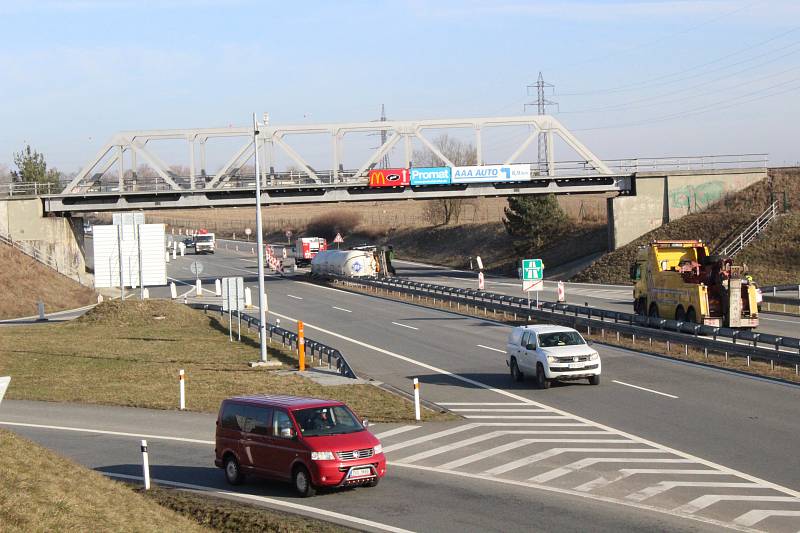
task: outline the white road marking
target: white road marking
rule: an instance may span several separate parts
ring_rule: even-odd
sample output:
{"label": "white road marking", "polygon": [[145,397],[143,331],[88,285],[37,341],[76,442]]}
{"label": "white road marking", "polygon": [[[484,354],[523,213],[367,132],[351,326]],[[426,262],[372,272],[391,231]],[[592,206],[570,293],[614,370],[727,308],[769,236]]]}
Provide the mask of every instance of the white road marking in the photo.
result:
{"label": "white road marking", "polygon": [[[554,448],[514,461],[505,464],[486,471],[484,474],[494,476],[499,475],[518,468],[565,453],[581,453],[590,452],[595,453],[600,452],[607,453],[669,453],[653,448],[617,448],[577,447],[565,448]],[[494,449],[499,452],[507,451],[504,446]],[[524,441],[518,441],[517,447],[528,443]]]}
{"label": "white road marking", "polygon": [[384,448],[384,454],[389,453],[404,448],[418,444],[424,443],[435,439],[470,430],[480,426],[477,424],[464,424],[466,425],[459,426],[427,435],[414,439],[393,445]]}
{"label": "white road marking", "polygon": [[505,353],[505,350],[498,349],[480,344],[477,344],[476,346],[487,349],[493,351],[501,353]]}
{"label": "white road marking", "polygon": [[794,324],[798,324],[798,320],[790,320],[780,319],[768,317],[763,316],[763,311],[758,317],[762,320],[774,322],[778,322]]}
{"label": "white road marking", "polygon": [[748,482],[691,482],[669,481],[663,481],[653,486],[647,487],[639,491],[626,496],[626,500],[640,502],[677,487],[704,487],[717,488],[721,487],[738,488],[765,489],[770,487],[761,484]]}
{"label": "white road marking", "polygon": [[[346,514],[335,512],[287,501],[256,495],[236,492],[205,486],[160,479],[151,479],[154,483],[216,494],[221,494],[231,497],[265,503],[272,506],[303,511],[309,513],[336,519],[394,533],[411,533],[410,531],[400,528]],[[141,476],[105,472],[101,470],[99,472],[106,476],[131,480],[142,480]]]}
{"label": "white road marking", "polygon": [[336,309],[344,312],[351,313],[352,313],[352,311],[347,309],[335,306],[332,306],[333,309]]}
{"label": "white road marking", "polygon": [[637,389],[653,393],[659,395],[668,397],[670,398],[677,399],[680,397],[665,393],[639,386],[620,381],[616,380],[611,380],[615,383]]}
{"label": "white road marking", "polygon": [[[607,432],[597,431],[569,430],[513,430],[509,431],[496,431],[480,435],[454,443],[444,445],[402,458],[400,462],[407,463],[411,463],[437,455],[449,452],[499,437],[511,435],[583,435],[591,436],[598,435],[607,435]],[[609,442],[618,443],[629,442],[622,440],[559,438],[524,439],[531,443],[542,442]]]}
{"label": "white road marking", "polygon": [[289,294],[287,294],[288,297],[299,300],[303,300],[303,298],[301,297]]}
{"label": "white road marking", "polygon": [[498,418],[507,419],[546,419],[565,420],[569,420],[569,418],[558,415],[490,415],[463,415],[468,419],[500,419]]}
{"label": "white road marking", "polygon": [[689,464],[694,461],[683,459],[661,458],[640,458],[618,457],[591,457],[582,459],[561,467],[551,470],[530,478],[529,481],[537,483],[543,483],[561,477],[590,466],[600,463],[667,463],[674,463]]}
{"label": "white road marking", "polygon": [[734,519],[734,523],[740,525],[748,527],[752,526],[765,519],[772,516],[795,517],[800,517],[800,510],[752,510]]}
{"label": "white road marking", "polygon": [[[492,392],[531,406],[537,406],[562,415],[625,438],[633,442],[654,447],[677,456],[693,460],[702,465],[728,472],[740,478],[765,487],[793,496],[800,497],[800,492],[724,466],[696,456],[611,427],[600,423],[547,405],[516,394],[461,375],[385,349],[352,338],[321,327],[306,323],[306,327],[369,349],[388,356],[474,386],[478,388]],[[272,312],[271,314],[289,321],[296,322],[294,318]],[[573,490],[571,494],[581,494]],[[611,499],[608,501],[621,501]]]}
{"label": "white road marking", "polygon": [[396,322],[391,322],[392,324],[403,327],[408,328],[414,330],[418,330],[419,328],[412,326]]}
{"label": "white road marking", "polygon": [[772,502],[795,502],[800,503],[800,499],[793,497],[784,496],[738,495],[717,495],[712,494],[701,496],[684,505],[674,508],[673,511],[681,513],[691,514],[702,510],[712,505],[721,501],[746,501],[761,502],[765,501]]}
{"label": "white road marking", "polygon": [[731,475],[714,470],[669,469],[621,469],[619,474],[616,474],[610,478],[600,477],[594,480],[575,487],[574,490],[585,492],[589,492],[635,475],[640,474],[659,474],[682,475],[718,475],[727,476]]}
{"label": "white road marking", "polygon": [[532,404],[528,403],[506,402],[436,402],[440,405],[445,406],[521,406],[528,407]]}
{"label": "white road marking", "polygon": [[389,437],[403,433],[413,430],[419,429],[422,426],[406,425],[408,426],[403,426],[386,431],[375,435],[376,438],[381,439]]}
{"label": "white road marking", "polygon": [[24,423],[11,422],[7,421],[0,421],[0,425],[5,425],[21,427],[27,427],[41,429],[46,429],[87,433],[102,434],[117,436],[132,437],[157,440],[166,440],[202,444],[215,445],[214,441],[157,435],[134,433],[120,432],[82,428]]}
{"label": "white road marking", "polygon": [[455,408],[450,410],[454,412],[493,412],[516,413],[535,413],[550,412],[544,409],[516,409],[494,408]]}

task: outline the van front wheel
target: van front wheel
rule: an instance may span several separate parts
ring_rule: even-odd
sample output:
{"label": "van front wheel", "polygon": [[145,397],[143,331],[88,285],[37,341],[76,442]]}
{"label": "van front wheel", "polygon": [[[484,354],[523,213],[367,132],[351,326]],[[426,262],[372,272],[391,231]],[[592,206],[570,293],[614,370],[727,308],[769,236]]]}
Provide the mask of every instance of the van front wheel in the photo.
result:
{"label": "van front wheel", "polygon": [[310,497],[315,495],[316,491],[312,483],[310,475],[307,469],[302,466],[298,466],[293,473],[293,484],[296,491],[301,497]]}
{"label": "van front wheel", "polygon": [[225,458],[224,466],[225,476],[228,483],[232,485],[241,485],[244,481],[244,476],[241,471],[238,461],[231,454]]}

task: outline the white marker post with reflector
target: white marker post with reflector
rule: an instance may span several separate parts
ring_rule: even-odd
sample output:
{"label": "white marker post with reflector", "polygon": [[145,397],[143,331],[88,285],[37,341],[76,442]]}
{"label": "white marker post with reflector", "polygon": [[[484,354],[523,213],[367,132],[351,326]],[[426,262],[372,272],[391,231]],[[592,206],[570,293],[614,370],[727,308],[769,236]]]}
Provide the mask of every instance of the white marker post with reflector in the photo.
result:
{"label": "white marker post with reflector", "polygon": [[9,385],[11,380],[11,376],[3,376],[5,377],[0,377],[0,404]]}
{"label": "white marker post with reflector", "polygon": [[421,419],[420,404],[419,381],[418,378],[413,378],[414,392],[414,398],[415,414],[415,418],[418,422]]}
{"label": "white marker post with reflector", "polygon": [[147,440],[141,440],[141,447],[143,470],[143,474],[144,486],[145,490],[150,490],[150,481],[149,464],[147,444]]}
{"label": "white marker post with reflector", "polygon": [[179,406],[180,410],[185,410],[185,373],[183,369],[179,369],[179,387],[180,401],[179,399],[180,404]]}
{"label": "white marker post with reflector", "polygon": [[561,303],[565,302],[565,288],[563,280],[558,282],[557,291],[557,300],[560,304]]}

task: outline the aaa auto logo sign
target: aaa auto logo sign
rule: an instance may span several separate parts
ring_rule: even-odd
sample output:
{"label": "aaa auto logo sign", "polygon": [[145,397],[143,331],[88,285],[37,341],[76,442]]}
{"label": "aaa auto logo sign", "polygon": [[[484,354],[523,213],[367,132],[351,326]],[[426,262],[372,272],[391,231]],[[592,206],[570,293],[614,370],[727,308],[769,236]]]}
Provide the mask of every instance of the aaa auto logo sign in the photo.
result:
{"label": "aaa auto logo sign", "polygon": [[374,169],[369,172],[369,187],[402,187],[410,185],[410,181],[408,169],[404,168],[400,168],[396,169]]}

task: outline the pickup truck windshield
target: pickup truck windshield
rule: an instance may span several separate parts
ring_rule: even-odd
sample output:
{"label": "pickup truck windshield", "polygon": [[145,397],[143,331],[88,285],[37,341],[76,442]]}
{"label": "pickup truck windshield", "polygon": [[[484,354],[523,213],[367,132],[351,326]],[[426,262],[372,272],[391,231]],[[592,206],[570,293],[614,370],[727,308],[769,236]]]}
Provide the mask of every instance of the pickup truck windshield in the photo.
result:
{"label": "pickup truck windshield", "polygon": [[211,242],[215,241],[213,236],[205,235],[200,235],[195,237],[195,241],[198,242]]}
{"label": "pickup truck windshield", "polygon": [[328,406],[294,411],[293,413],[301,429],[301,433],[305,436],[316,436],[351,433],[364,430],[363,426],[352,413],[349,409],[343,406]]}
{"label": "pickup truck windshield", "polygon": [[577,332],[571,331],[566,331],[562,332],[558,332],[539,334],[539,342],[541,347],[545,348],[562,346],[579,345],[585,344],[584,339]]}

